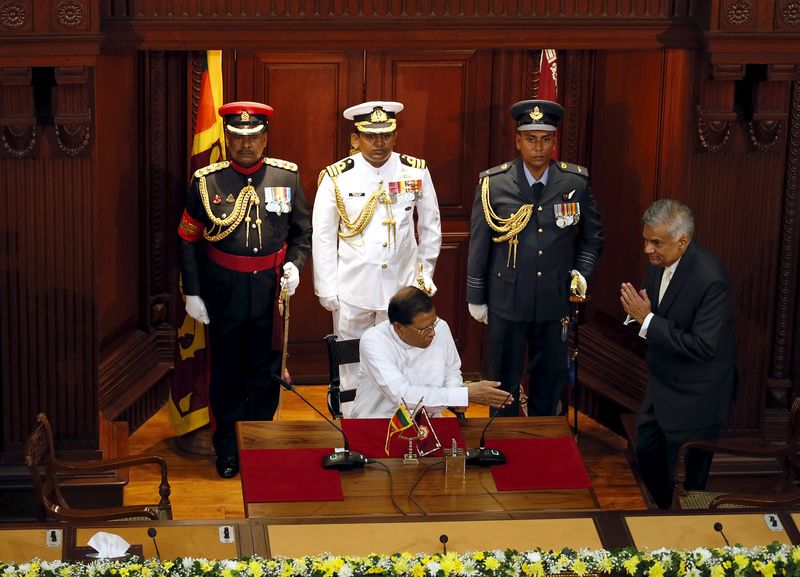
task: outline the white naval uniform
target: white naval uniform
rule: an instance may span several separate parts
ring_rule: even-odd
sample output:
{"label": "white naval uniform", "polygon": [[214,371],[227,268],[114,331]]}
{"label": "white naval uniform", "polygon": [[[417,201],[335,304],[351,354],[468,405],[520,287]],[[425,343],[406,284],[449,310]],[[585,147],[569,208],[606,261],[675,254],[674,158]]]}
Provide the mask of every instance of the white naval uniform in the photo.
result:
{"label": "white naval uniform", "polygon": [[[360,338],[364,331],[386,319],[386,311],[390,298],[402,287],[416,285],[418,260],[422,262],[424,274],[432,278],[441,243],[441,223],[437,197],[430,174],[423,161],[394,152],[382,167],[373,167],[358,153],[329,167],[318,188],[312,214],[312,246],[315,294],[319,297],[338,297],[340,308],[333,315],[333,330],[340,340]],[[341,217],[337,211],[332,172],[335,176],[349,220],[354,220],[372,195],[381,187],[391,195],[392,204],[377,204],[371,220],[361,234],[347,239],[338,238]],[[341,390],[348,390],[357,386],[355,369],[342,365],[340,372]],[[391,216],[395,222],[393,233],[384,222]],[[351,403],[345,403],[342,408],[343,416],[348,417]],[[419,189],[416,193],[402,191],[408,184]],[[416,208],[419,245],[415,236],[414,216]],[[332,170],[333,166],[346,167],[342,170]]]}
{"label": "white naval uniform", "polygon": [[427,348],[416,347],[406,343],[400,339],[390,322],[387,320],[365,331],[360,343],[360,363],[358,392],[352,408],[351,418],[376,418],[391,417],[402,399],[412,411],[421,400],[432,415],[438,415],[448,406],[466,407],[468,403],[468,389],[462,386],[461,362],[448,324],[442,320],[437,323],[435,336]]}

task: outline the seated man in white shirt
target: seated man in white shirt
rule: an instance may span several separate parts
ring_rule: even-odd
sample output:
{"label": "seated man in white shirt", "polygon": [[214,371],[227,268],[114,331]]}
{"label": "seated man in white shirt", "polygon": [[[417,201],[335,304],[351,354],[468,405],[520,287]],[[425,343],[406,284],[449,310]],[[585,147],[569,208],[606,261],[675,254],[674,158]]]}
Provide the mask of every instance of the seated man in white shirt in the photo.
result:
{"label": "seated man in white shirt", "polygon": [[350,418],[372,418],[391,417],[402,399],[412,411],[421,402],[432,415],[437,415],[447,407],[466,408],[470,402],[497,407],[503,407],[513,402],[513,397],[501,389],[499,381],[481,381],[464,385],[460,370],[461,362],[448,324],[437,316],[432,300],[424,291],[412,286],[401,288],[391,299],[388,308],[388,319],[365,331],[360,342],[360,363],[357,393]]}

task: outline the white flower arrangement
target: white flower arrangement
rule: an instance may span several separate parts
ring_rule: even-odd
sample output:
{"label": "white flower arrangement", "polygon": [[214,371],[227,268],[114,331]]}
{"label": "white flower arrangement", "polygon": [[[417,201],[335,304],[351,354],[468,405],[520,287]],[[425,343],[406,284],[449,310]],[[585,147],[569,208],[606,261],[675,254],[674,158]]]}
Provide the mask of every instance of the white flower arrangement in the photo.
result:
{"label": "white flower arrangement", "polygon": [[142,560],[135,557],[124,561],[96,560],[89,563],[34,560],[19,564],[0,563],[2,577],[546,577],[552,575],[646,577],[800,577],[800,547],[774,543],[768,546],[749,548],[736,546],[713,549],[638,551],[634,549],[604,550],[516,551],[512,550],[463,553],[370,555],[365,557],[324,555],[295,558],[266,559],[255,557],[241,559],[211,560],[199,558],[180,558],[173,561],[152,559]]}

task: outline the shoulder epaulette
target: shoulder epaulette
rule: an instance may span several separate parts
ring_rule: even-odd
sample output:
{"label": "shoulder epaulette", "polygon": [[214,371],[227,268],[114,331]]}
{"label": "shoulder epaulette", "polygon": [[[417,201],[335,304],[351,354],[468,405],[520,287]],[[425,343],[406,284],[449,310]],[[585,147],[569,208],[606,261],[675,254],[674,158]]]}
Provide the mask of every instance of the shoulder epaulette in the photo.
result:
{"label": "shoulder epaulette", "polygon": [[298,172],[298,167],[295,163],[275,158],[264,158],[263,162],[268,165],[294,172]]}
{"label": "shoulder epaulette", "polygon": [[354,160],[351,156],[328,166],[324,169],[327,174],[332,178],[337,176],[345,172],[350,169],[354,167]]}
{"label": "shoulder epaulette", "polygon": [[480,173],[479,178],[482,178],[486,176],[491,176],[502,173],[508,171],[511,166],[511,162],[506,162],[502,164],[488,169]]}
{"label": "shoulder epaulette", "polygon": [[579,165],[562,161],[557,161],[556,164],[561,171],[574,173],[588,178],[589,174],[587,168]]}
{"label": "shoulder epaulette", "polygon": [[400,159],[402,163],[413,168],[422,169],[426,169],[426,161],[406,154],[401,154]]}
{"label": "shoulder epaulette", "polygon": [[226,160],[212,164],[196,170],[194,174],[194,178],[199,178],[220,170],[229,166],[231,162]]}

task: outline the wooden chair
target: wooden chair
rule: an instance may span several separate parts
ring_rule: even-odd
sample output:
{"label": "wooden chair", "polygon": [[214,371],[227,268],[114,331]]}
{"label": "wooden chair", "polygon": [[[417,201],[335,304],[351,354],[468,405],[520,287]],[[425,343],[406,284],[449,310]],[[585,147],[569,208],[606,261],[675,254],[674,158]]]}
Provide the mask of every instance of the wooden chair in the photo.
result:
{"label": "wooden chair", "polygon": [[345,364],[354,364],[359,362],[359,349],[360,339],[356,339],[339,341],[336,335],[331,334],[323,338],[327,347],[329,366],[329,382],[327,396],[328,409],[334,419],[342,419],[341,404],[345,402],[352,402],[357,394],[355,389],[344,391],[340,391],[340,375],[339,366]]}
{"label": "wooden chair", "polygon": [[[151,519],[173,519],[170,500],[170,488],[167,478],[167,464],[161,456],[138,456],[104,460],[76,461],[65,461],[56,459],[51,426],[46,416],[40,412],[37,417],[37,425],[27,440],[24,447],[25,462],[32,478],[36,498],[39,518],[43,520],[49,517],[62,521],[89,521]],[[160,502],[156,505],[135,505],[110,508],[72,508],[62,495],[62,481],[64,477],[74,477],[83,475],[104,473],[142,464],[157,464],[161,470],[161,482],[159,488]]]}
{"label": "wooden chair", "polygon": [[[681,509],[711,509],[724,508],[767,507],[771,508],[800,504],[800,491],[797,487],[797,483],[800,478],[800,464],[797,459],[800,449],[800,396],[794,400],[791,408],[786,443],[776,446],[766,446],[750,443],[691,441],[684,444],[680,450],[675,472],[675,488],[673,496],[673,507]],[[684,484],[686,477],[686,458],[689,449],[701,449],[715,453],[722,453],[757,459],[771,459],[779,464],[781,472],[780,480],[772,490],[761,493],[726,493],[707,491],[686,490]]]}

